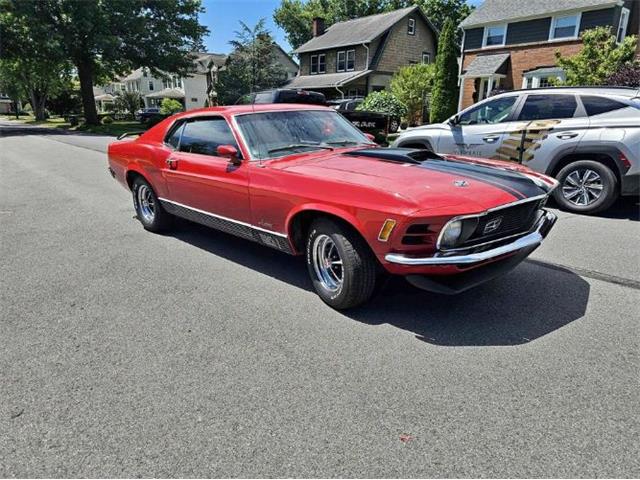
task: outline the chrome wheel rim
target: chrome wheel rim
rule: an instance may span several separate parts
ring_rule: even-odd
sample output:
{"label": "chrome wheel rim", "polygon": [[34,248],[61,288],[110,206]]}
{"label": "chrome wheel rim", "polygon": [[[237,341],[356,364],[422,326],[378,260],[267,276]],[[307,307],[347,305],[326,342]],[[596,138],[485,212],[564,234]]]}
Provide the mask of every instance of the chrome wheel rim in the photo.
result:
{"label": "chrome wheel rim", "polygon": [[604,187],[602,178],[598,173],[590,169],[589,168],[573,170],[565,179],[562,186],[562,193],[564,198],[569,202],[577,206],[587,206],[596,202],[602,195]]}
{"label": "chrome wheel rim", "polygon": [[140,185],[137,191],[137,198],[139,211],[141,216],[146,223],[153,223],[155,216],[155,204],[151,190],[148,186],[144,185]]}
{"label": "chrome wheel rim", "polygon": [[322,234],[315,238],[312,248],[312,260],[315,273],[318,280],[324,288],[332,292],[338,291],[342,286],[344,273],[342,260],[334,242],[328,235]]}

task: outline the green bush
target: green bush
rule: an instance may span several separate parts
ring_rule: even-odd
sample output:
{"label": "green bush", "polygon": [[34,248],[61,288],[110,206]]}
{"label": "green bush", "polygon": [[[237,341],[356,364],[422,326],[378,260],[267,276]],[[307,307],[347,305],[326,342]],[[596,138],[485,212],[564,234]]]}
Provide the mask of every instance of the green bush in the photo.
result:
{"label": "green bush", "polygon": [[107,125],[112,124],[114,120],[113,119],[111,116],[105,116],[102,120],[102,124]]}
{"label": "green bush", "polygon": [[399,100],[389,91],[379,91],[377,92],[371,92],[357,108],[359,110],[371,111],[386,114],[395,117],[402,118],[406,117],[408,110],[406,105]]}
{"label": "green bush", "polygon": [[422,118],[423,108],[426,102],[426,98],[430,93],[433,85],[435,74],[435,64],[416,64],[402,67],[395,73],[390,82],[390,89],[392,94],[407,107],[407,119],[409,124],[413,126],[419,124]]}
{"label": "green bush", "polygon": [[161,107],[161,113],[165,115],[171,115],[175,113],[179,112],[183,110],[182,104],[178,101],[173,99],[166,98],[162,100]]}

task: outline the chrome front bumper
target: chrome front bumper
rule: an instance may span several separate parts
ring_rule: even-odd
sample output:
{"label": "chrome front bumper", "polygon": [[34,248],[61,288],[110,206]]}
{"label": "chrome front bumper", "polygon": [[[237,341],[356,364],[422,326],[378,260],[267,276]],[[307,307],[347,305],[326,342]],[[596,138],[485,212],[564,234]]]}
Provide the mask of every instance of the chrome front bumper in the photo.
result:
{"label": "chrome front bumper", "polygon": [[532,231],[510,243],[488,250],[482,252],[451,256],[445,256],[441,254],[437,254],[431,257],[413,257],[402,254],[392,253],[386,255],[385,260],[391,263],[410,266],[435,266],[458,265],[467,265],[481,262],[529,248],[536,247],[540,245],[557,219],[556,215],[550,212],[545,211],[544,215],[540,218]]}

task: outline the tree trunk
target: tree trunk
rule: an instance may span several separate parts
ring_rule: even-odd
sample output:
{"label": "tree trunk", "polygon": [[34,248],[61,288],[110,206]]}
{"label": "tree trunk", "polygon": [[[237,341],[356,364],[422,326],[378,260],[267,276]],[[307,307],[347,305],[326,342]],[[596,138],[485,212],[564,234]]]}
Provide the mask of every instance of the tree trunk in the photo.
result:
{"label": "tree trunk", "polygon": [[99,121],[93,91],[93,65],[91,60],[82,60],[77,63],[78,75],[80,83],[80,86],[85,122],[90,125],[99,125]]}
{"label": "tree trunk", "polygon": [[46,111],[45,107],[46,101],[46,95],[45,95],[37,89],[34,88],[30,93],[30,98],[34,116],[36,121],[42,121],[46,120]]}

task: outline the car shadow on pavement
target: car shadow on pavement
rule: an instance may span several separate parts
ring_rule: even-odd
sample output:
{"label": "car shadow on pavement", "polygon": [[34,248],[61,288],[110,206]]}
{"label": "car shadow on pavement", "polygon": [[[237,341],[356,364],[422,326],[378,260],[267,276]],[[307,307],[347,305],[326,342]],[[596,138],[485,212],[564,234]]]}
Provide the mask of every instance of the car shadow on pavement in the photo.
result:
{"label": "car shadow on pavement", "polygon": [[[371,326],[387,324],[412,332],[420,340],[437,346],[507,346],[525,344],[551,333],[584,316],[589,299],[590,285],[573,272],[555,266],[547,267],[541,262],[529,262],[525,261],[509,274],[468,291],[452,296],[434,294],[417,289],[400,277],[391,277],[378,291],[370,302],[358,308],[339,313],[346,317]],[[186,221],[180,221],[171,236],[218,256],[304,290],[314,291],[302,257],[293,257],[260,245]],[[318,308],[329,308],[318,298]]]}

